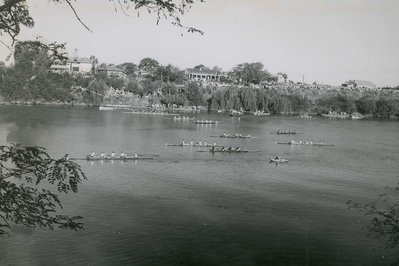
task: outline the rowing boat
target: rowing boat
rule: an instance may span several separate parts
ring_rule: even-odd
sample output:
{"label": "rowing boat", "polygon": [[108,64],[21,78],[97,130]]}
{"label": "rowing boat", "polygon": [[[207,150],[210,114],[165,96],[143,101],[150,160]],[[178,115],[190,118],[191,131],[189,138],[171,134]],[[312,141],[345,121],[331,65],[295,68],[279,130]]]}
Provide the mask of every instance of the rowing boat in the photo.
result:
{"label": "rowing boat", "polygon": [[257,137],[253,137],[249,135],[244,136],[240,135],[236,136],[236,135],[216,135],[212,136],[209,137],[213,137],[225,138],[240,139],[248,139],[255,138]]}
{"label": "rowing boat", "polygon": [[96,161],[118,161],[137,160],[156,160],[156,157],[148,156],[142,156],[134,157],[136,156],[118,157],[113,158],[109,157],[103,158],[99,157],[95,157],[87,156],[83,158],[72,158],[69,160],[77,160]]}
{"label": "rowing boat", "polygon": [[284,158],[278,158],[280,159],[272,158],[270,160],[271,163],[275,162],[273,163],[287,163],[288,161],[288,159]]}
{"label": "rowing boat", "polygon": [[249,153],[260,152],[260,150],[215,150],[209,149],[211,150],[199,150],[196,152],[205,152],[218,153],[216,152],[221,153]]}
{"label": "rowing boat", "polygon": [[313,146],[335,146],[334,144],[330,144],[318,143],[300,143],[284,142],[274,142],[277,144],[295,145],[296,145],[300,146],[298,145]]}
{"label": "rowing boat", "polygon": [[221,124],[220,122],[211,120],[199,120],[195,121],[195,124]]}
{"label": "rowing boat", "polygon": [[165,144],[165,146],[178,147],[224,147],[220,145],[207,144],[205,145],[193,144],[195,145],[186,144],[182,145],[184,144],[167,144],[169,143]]}
{"label": "rowing boat", "polygon": [[294,135],[299,134],[303,134],[305,133],[295,132],[284,132],[286,133],[282,132],[272,132],[269,134],[282,135]]}

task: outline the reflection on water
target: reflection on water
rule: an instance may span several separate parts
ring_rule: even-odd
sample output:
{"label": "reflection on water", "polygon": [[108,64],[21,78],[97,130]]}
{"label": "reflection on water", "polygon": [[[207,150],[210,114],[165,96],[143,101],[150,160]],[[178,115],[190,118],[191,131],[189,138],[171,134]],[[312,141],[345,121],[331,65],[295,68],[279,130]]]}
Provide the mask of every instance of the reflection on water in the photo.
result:
{"label": "reflection on water", "polygon": [[[158,116],[132,115],[119,112],[100,112],[94,109],[73,109],[34,107],[0,107],[0,129],[7,128],[7,139],[24,143],[32,143],[46,147],[52,155],[59,156],[67,153],[80,157],[92,152],[123,152],[161,155],[157,161],[116,162],[80,162],[89,179],[75,197],[65,197],[65,213],[78,213],[85,217],[86,230],[77,233],[62,231],[17,231],[12,237],[0,240],[0,265],[86,265],[177,264],[200,265],[208,264],[263,265],[388,265],[396,259],[394,250],[385,250],[382,241],[367,238],[363,230],[369,221],[346,208],[346,202],[350,199],[360,202],[371,202],[376,192],[395,182],[398,170],[399,126],[397,122],[383,121],[331,121],[323,119],[302,120],[286,117],[244,117],[240,120],[216,114],[198,114],[197,118],[223,121],[220,125],[202,125],[176,123]],[[216,139],[217,144],[246,147],[262,152],[250,154],[215,154],[199,152],[192,148],[165,147],[164,143],[178,143],[181,139],[213,141],[209,136],[222,134],[226,131],[250,134],[257,139]],[[337,145],[333,147],[291,147],[287,145],[275,145],[274,141],[288,141],[293,136],[280,136],[269,134],[280,128],[294,129],[305,133],[302,137]],[[269,164],[269,158],[276,154],[289,159],[289,163],[284,165]]]}

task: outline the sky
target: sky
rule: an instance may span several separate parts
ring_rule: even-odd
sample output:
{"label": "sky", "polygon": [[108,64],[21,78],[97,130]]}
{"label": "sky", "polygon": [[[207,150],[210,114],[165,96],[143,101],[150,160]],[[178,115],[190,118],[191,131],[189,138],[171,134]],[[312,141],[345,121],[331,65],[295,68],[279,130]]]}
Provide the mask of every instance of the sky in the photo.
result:
{"label": "sky", "polygon": [[[261,62],[270,73],[284,72],[288,74],[288,78],[295,81],[315,82],[322,84],[338,85],[348,80],[368,80],[379,86],[399,86],[399,0],[209,0],[205,3],[196,3],[190,11],[181,17],[183,23],[204,30],[204,35],[189,33],[170,24],[170,21],[164,20],[156,26],[156,17],[142,10],[140,16],[130,10],[128,15],[123,14],[116,1],[102,0],[84,0],[72,1],[82,20],[90,27],[93,32],[86,30],[78,21],[71,10],[65,3],[57,4],[47,0],[28,0],[31,14],[35,21],[35,27],[22,29],[19,39],[26,40],[41,36],[47,41],[67,42],[67,50],[73,55],[74,48],[78,50],[78,55],[82,57],[96,56],[100,62],[119,64],[125,62],[139,63],[142,58],[151,57],[163,64],[173,64],[182,69],[201,64],[209,67],[218,66],[227,72],[240,63]],[[7,50],[0,46],[0,60],[4,60]]]}

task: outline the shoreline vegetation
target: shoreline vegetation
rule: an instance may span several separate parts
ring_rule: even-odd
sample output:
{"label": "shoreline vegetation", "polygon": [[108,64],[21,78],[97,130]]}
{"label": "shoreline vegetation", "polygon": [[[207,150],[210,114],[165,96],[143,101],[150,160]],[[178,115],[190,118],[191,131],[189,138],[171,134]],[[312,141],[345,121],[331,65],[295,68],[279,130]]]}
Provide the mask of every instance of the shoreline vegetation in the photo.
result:
{"label": "shoreline vegetation", "polygon": [[[78,72],[66,73],[53,73],[50,68],[54,61],[48,56],[48,52],[44,47],[32,45],[32,42],[21,42],[16,44],[15,63],[12,67],[0,66],[0,105],[53,105],[76,106],[126,105],[136,108],[145,108],[151,106],[183,107],[200,106],[212,111],[227,112],[233,110],[240,110],[246,112],[261,112],[274,114],[340,114],[344,113],[349,115],[356,114],[381,118],[399,117],[399,87],[392,88],[340,87],[327,85],[296,83],[289,80],[286,74],[271,75],[260,62],[239,64],[227,73],[216,67],[212,69],[199,64],[194,69],[220,73],[220,78],[216,80],[193,79],[188,77],[185,72],[172,65],[161,66],[154,58],[143,58],[139,64],[125,63],[117,66],[124,75],[113,75],[95,68],[91,72],[82,74]],[[277,76],[283,77],[282,82]],[[107,68],[103,63],[102,68]]]}

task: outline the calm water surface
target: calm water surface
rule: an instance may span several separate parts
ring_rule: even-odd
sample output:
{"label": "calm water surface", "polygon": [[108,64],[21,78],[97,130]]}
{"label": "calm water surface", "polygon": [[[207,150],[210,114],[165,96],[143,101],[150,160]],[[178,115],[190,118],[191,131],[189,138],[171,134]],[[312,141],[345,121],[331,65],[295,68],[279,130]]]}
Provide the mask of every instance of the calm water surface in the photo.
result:
{"label": "calm water surface", "polygon": [[[157,154],[161,157],[157,161],[117,162],[79,162],[89,179],[82,184],[78,194],[63,196],[65,213],[84,216],[86,229],[78,232],[59,230],[30,230],[14,226],[12,236],[0,239],[0,265],[270,265],[389,265],[399,259],[399,255],[393,250],[384,250],[384,241],[367,238],[366,219],[356,212],[346,208],[346,202],[350,199],[362,202],[371,202],[388,186],[394,186],[398,179],[399,121],[371,121],[330,120],[318,118],[303,120],[287,117],[244,117],[240,120],[223,115],[200,113],[197,118],[218,120],[225,123],[218,125],[197,125],[188,122],[168,120],[161,116],[127,114],[119,111],[99,111],[95,109],[35,107],[2,107],[0,109],[0,144],[19,142],[28,145],[38,145],[46,147],[52,156],[61,156],[68,152],[72,157],[80,157],[93,151]],[[249,154],[211,154],[191,148],[165,147],[164,143],[178,143],[183,139],[204,140],[262,151]],[[292,137],[269,134],[279,128],[294,129],[305,134],[294,137],[335,144],[335,147],[291,147],[287,145],[275,145],[274,141],[287,141]],[[250,134],[259,138],[247,140],[215,139],[208,136],[221,134],[226,131]],[[268,163],[268,159],[276,154],[289,158],[289,164],[277,165]]]}

